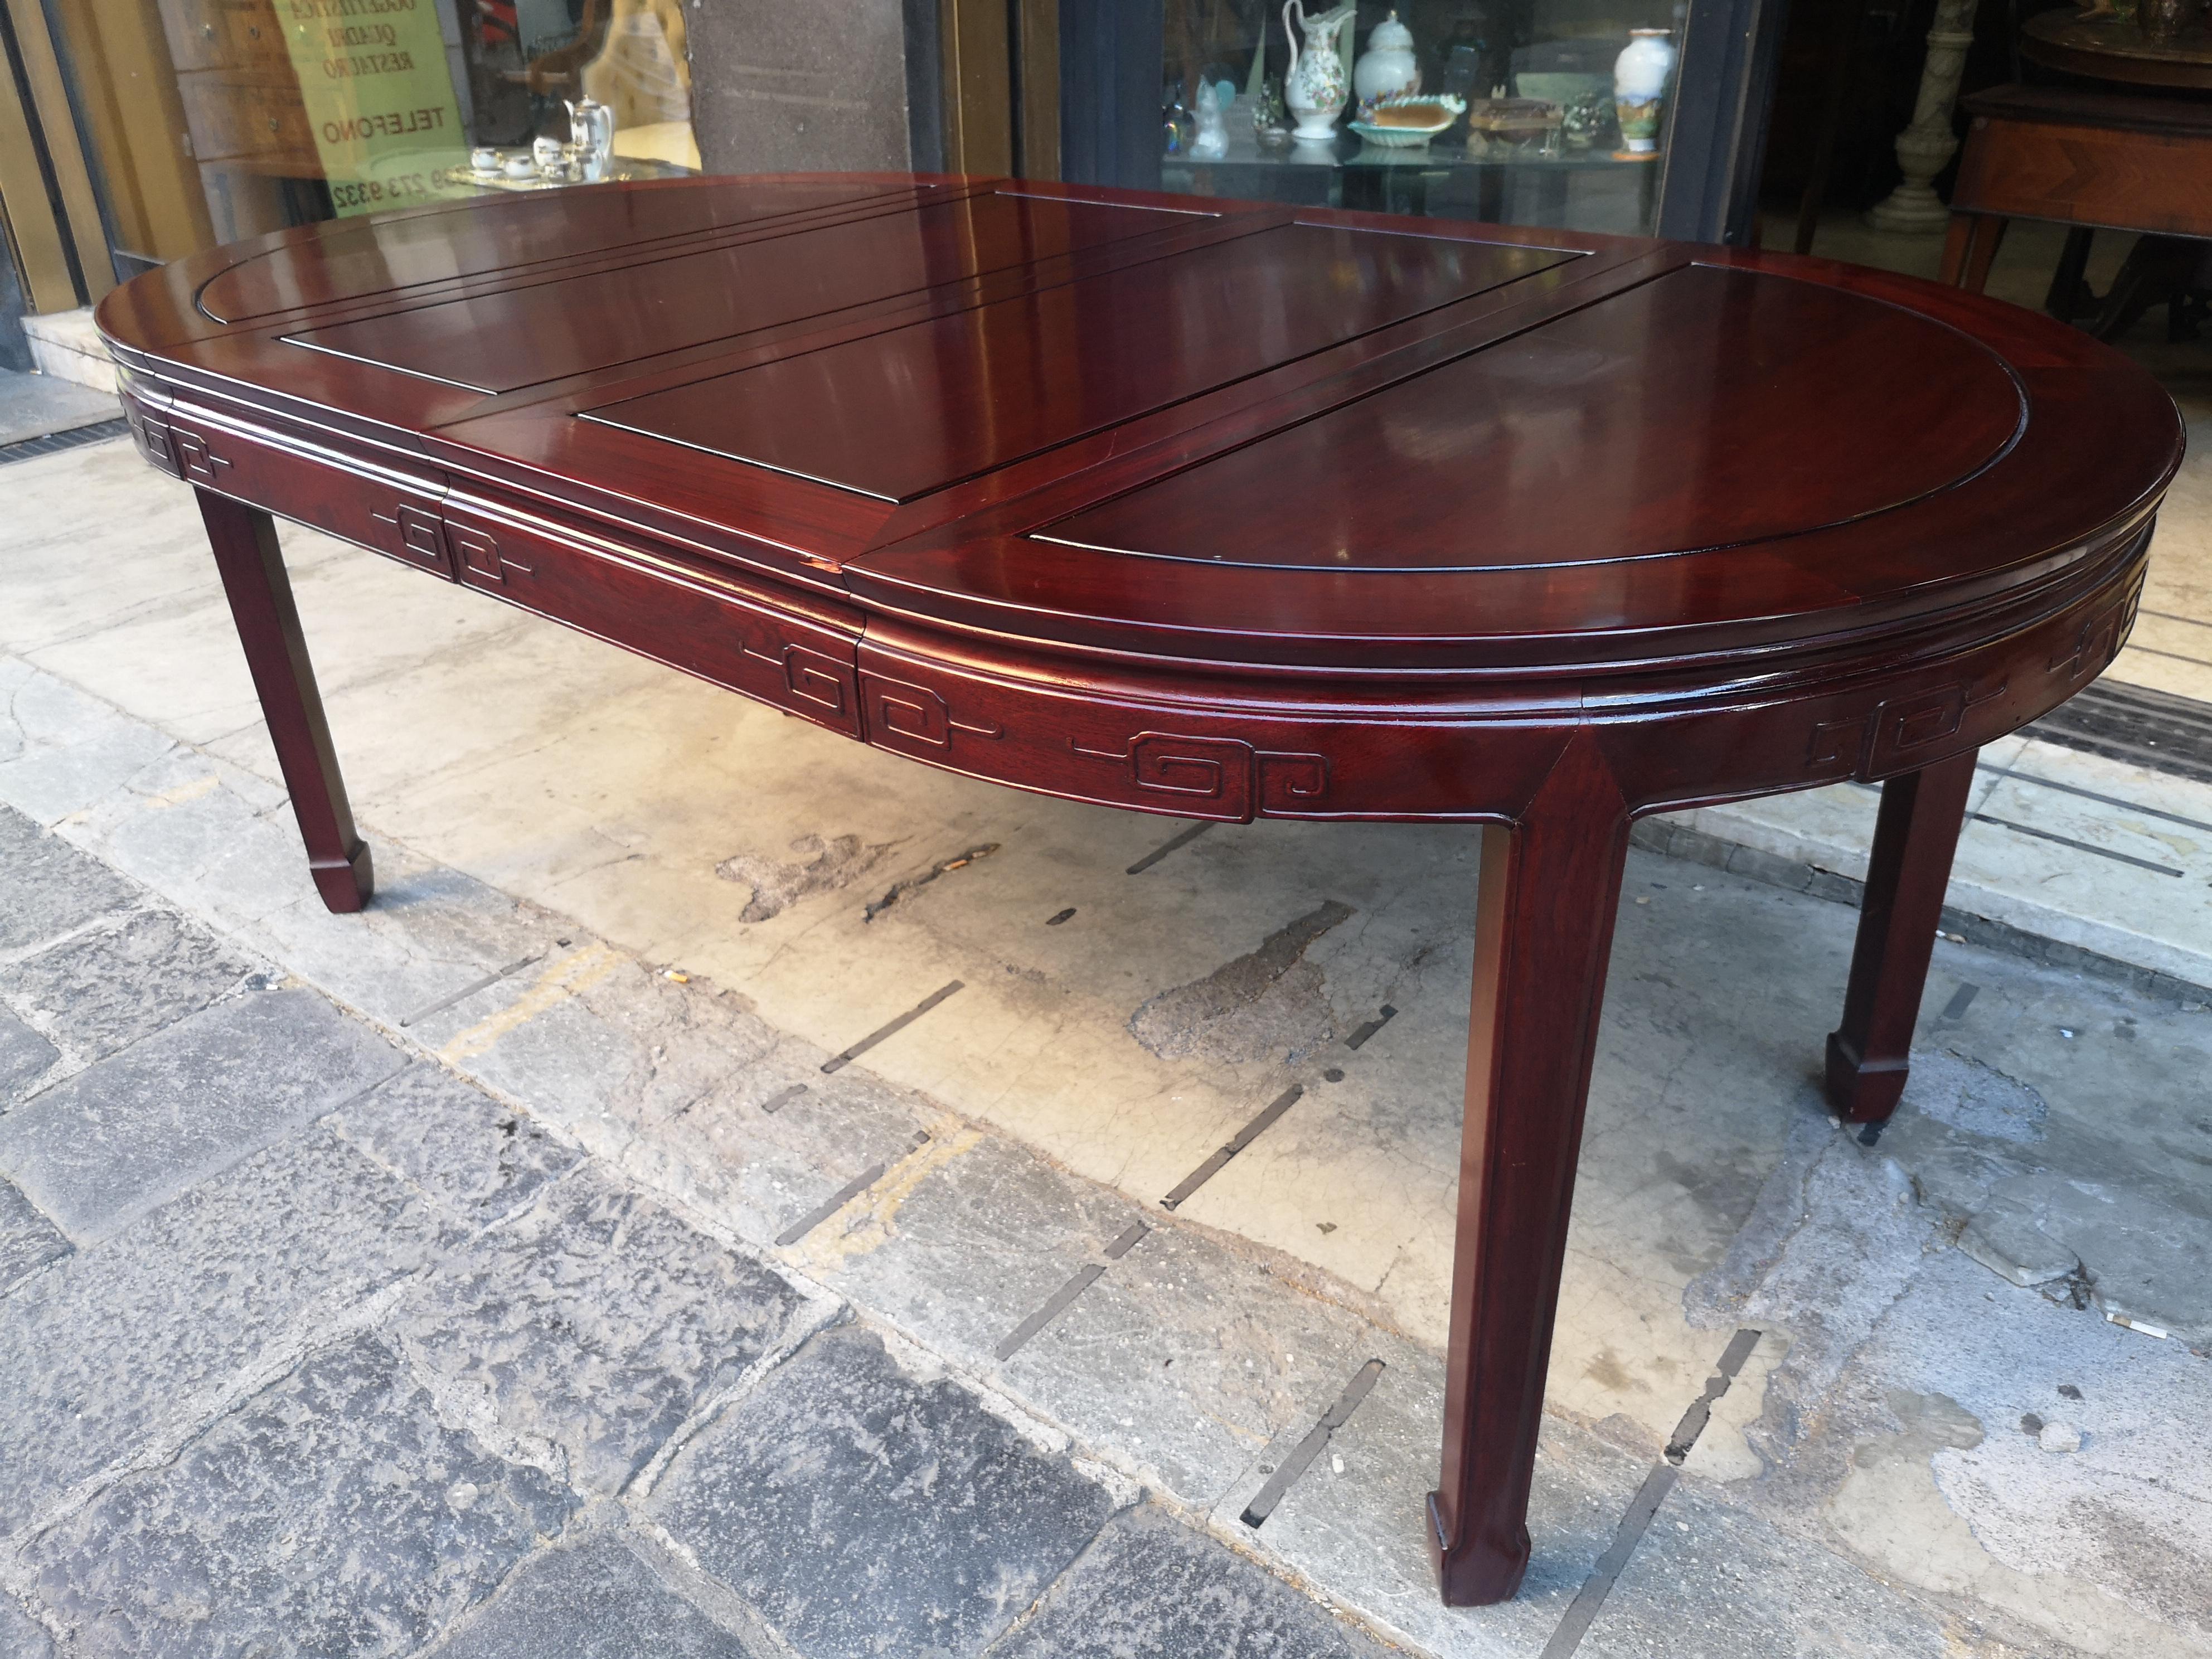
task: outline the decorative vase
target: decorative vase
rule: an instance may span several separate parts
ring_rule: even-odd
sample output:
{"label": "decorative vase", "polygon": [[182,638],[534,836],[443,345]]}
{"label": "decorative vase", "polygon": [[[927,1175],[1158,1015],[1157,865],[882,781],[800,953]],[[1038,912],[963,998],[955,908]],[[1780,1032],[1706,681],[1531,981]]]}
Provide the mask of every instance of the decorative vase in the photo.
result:
{"label": "decorative vase", "polygon": [[1352,94],[1361,104],[1395,93],[1418,91],[1420,76],[1413,34],[1393,11],[1370,32],[1367,50],[1358,57],[1352,72]]}
{"label": "decorative vase", "polygon": [[[1283,15],[1291,45],[1291,64],[1285,81],[1285,104],[1294,122],[1293,137],[1309,148],[1329,141],[1349,92],[1348,78],[1335,45],[1337,31],[1353,15],[1356,8],[1350,3],[1309,19],[1299,0],[1286,0]],[[1297,37],[1302,31],[1305,43],[1302,52]],[[1293,29],[1291,19],[1295,12],[1298,27]]]}
{"label": "decorative vase", "polygon": [[1677,57],[1668,30],[1662,28],[1632,29],[1631,41],[1617,58],[1614,67],[1614,94],[1615,112],[1626,151],[1632,155],[1656,155],[1664,100]]}

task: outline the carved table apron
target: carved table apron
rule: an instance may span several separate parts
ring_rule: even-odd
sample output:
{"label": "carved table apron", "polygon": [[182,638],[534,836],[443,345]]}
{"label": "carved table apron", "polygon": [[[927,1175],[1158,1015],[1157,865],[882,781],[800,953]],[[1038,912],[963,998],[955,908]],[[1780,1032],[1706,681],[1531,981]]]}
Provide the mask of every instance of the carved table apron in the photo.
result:
{"label": "carved table apron", "polygon": [[371,859],[354,828],[269,514],[292,518],[915,760],[1024,789],[1189,818],[1454,819],[1480,826],[1480,893],[1441,1479],[1426,1522],[1446,1601],[1472,1605],[1513,1595],[1529,1555],[1524,1522],[1581,1124],[1630,823],[1643,813],[1860,779],[1885,784],[1842,1025],[1827,1041],[1827,1089],[1847,1120],[1879,1121],[1895,1107],[1977,748],[2048,712],[2109,663],[2132,623],[2154,511],[2182,453],[2172,403],[2126,359],[2040,316],[1912,280],[1814,260],[1618,239],[948,177],[822,175],[623,185],[308,226],[174,263],[116,290],[99,311],[145,459],[194,485],[322,896],[334,911],[368,901]]}

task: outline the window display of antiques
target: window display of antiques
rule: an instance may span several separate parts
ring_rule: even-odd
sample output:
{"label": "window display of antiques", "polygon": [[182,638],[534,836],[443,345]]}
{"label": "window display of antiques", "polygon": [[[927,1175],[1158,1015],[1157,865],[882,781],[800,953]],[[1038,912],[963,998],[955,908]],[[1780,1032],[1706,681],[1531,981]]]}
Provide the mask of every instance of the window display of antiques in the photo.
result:
{"label": "window display of antiques", "polygon": [[1654,20],[1655,0],[1626,0],[1611,11],[1548,17],[1546,0],[1404,0],[1376,15],[1347,2],[1323,9],[1297,0],[1170,0],[1164,56],[1164,154],[1196,162],[1265,159],[1310,164],[1416,161],[1432,149],[1442,161],[1520,163],[1650,161],[1662,150],[1678,55],[1675,30]]}

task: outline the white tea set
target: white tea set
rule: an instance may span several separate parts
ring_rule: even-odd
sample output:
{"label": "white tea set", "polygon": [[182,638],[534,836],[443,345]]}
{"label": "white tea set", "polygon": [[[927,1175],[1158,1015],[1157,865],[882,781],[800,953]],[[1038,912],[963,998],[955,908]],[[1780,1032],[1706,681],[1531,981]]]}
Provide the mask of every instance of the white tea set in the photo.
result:
{"label": "white tea set", "polygon": [[500,180],[514,187],[602,181],[609,176],[613,158],[614,115],[611,108],[586,97],[580,100],[564,100],[571,121],[568,142],[550,136],[536,137],[528,151],[507,152],[489,145],[471,149],[470,161],[471,172],[482,181]]}

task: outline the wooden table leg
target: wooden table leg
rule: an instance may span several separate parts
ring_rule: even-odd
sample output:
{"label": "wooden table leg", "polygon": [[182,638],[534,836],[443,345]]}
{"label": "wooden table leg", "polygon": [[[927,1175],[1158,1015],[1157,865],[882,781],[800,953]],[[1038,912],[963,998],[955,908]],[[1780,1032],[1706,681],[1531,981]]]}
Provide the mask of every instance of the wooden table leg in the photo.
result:
{"label": "wooden table leg", "polygon": [[1944,285],[1962,287],[1969,292],[1980,293],[1985,289],[1990,271],[2009,221],[2004,217],[1955,210],[1950,216],[1939,278]]}
{"label": "wooden table leg", "polygon": [[374,888],[370,851],[356,830],[272,521],[269,514],[204,489],[196,492],[219,571],[309,858],[313,878],[326,907],[336,914],[362,909]]}
{"label": "wooden table leg", "polygon": [[1883,787],[1841,1026],[1827,1038],[1826,1077],[1828,1098],[1839,1115],[1851,1123],[1883,1121],[1894,1110],[1905,1084],[1911,1042],[1939,919],[1974,774],[1977,750],[1971,750],[1917,772],[1891,778]]}
{"label": "wooden table leg", "polygon": [[1430,1498],[1431,1544],[1445,1603],[1483,1606],[1513,1595],[1530,1555],[1526,1518],[1587,1089],[1627,844],[1625,804],[1591,741],[1577,739],[1518,824],[1484,829],[1446,1386],[1441,1484]]}

